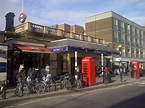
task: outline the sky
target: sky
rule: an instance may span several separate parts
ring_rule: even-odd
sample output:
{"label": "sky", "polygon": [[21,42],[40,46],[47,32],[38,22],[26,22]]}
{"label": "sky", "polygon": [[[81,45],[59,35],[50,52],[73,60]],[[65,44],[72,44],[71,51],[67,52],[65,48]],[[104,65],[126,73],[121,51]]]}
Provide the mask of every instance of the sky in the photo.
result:
{"label": "sky", "polygon": [[130,20],[142,26],[145,26],[145,0],[0,0],[0,31],[4,31],[5,29],[5,15],[9,12],[13,12],[15,15],[14,20],[14,26],[21,24],[18,20],[20,13],[24,12],[27,16],[27,18],[25,22],[30,22],[41,25],[47,26],[51,26],[57,24],[61,24],[65,23],[67,24],[74,25],[74,24],[82,26],[85,28],[85,18],[94,15],[99,14],[110,11],[113,11]]}

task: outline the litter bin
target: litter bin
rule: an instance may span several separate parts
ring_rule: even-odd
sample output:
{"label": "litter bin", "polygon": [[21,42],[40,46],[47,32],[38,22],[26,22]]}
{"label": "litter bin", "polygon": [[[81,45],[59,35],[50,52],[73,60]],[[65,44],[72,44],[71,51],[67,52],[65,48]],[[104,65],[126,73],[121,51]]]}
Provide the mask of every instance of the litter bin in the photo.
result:
{"label": "litter bin", "polygon": [[107,73],[104,73],[104,83],[106,84],[111,83],[111,75],[108,71]]}
{"label": "litter bin", "polygon": [[106,84],[111,82],[111,76],[109,68],[106,66],[105,65],[104,72],[104,83]]}

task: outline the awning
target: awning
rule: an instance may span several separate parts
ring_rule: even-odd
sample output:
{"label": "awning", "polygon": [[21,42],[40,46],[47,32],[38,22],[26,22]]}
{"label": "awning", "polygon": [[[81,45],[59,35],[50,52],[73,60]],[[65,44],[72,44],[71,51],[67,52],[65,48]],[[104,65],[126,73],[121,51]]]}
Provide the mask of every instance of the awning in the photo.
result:
{"label": "awning", "polygon": [[71,39],[60,39],[62,40],[57,40],[49,42],[47,45],[48,48],[53,52],[57,52],[72,51],[85,52],[90,53],[94,53],[103,54],[101,53],[108,55],[113,55],[111,54],[118,55],[120,54],[119,51],[116,50],[109,46],[103,44],[99,44],[90,42],[83,41]]}
{"label": "awning", "polygon": [[27,52],[40,53],[52,53],[50,50],[42,46],[35,46],[21,45],[15,45],[15,47],[19,49],[23,52]]}

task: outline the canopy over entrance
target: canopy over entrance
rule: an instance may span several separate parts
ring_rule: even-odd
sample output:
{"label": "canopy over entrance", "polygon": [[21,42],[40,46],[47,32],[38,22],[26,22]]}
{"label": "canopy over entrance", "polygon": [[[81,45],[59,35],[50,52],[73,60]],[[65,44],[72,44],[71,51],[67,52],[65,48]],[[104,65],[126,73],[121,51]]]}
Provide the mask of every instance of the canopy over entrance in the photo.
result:
{"label": "canopy over entrance", "polygon": [[36,46],[22,45],[15,45],[15,47],[16,47],[22,51],[23,52],[27,52],[40,53],[52,53],[50,50],[44,47],[40,46]]}
{"label": "canopy over entrance", "polygon": [[82,52],[91,53],[95,53],[102,54],[102,53],[106,55],[110,55],[114,54],[115,55],[119,55],[119,51],[116,50],[111,47],[110,47],[106,45],[94,43],[77,40],[71,39],[60,39],[62,40],[57,40],[49,42],[47,45],[49,49],[53,52],[57,52],[72,51]]}

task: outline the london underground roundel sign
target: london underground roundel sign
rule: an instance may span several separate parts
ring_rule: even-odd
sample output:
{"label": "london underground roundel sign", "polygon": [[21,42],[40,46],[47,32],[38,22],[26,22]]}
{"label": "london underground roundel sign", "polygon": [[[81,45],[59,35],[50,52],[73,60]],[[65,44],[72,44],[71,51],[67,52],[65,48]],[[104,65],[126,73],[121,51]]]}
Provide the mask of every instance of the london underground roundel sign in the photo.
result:
{"label": "london underground roundel sign", "polygon": [[22,13],[20,14],[18,19],[20,23],[24,23],[27,17],[26,14]]}

